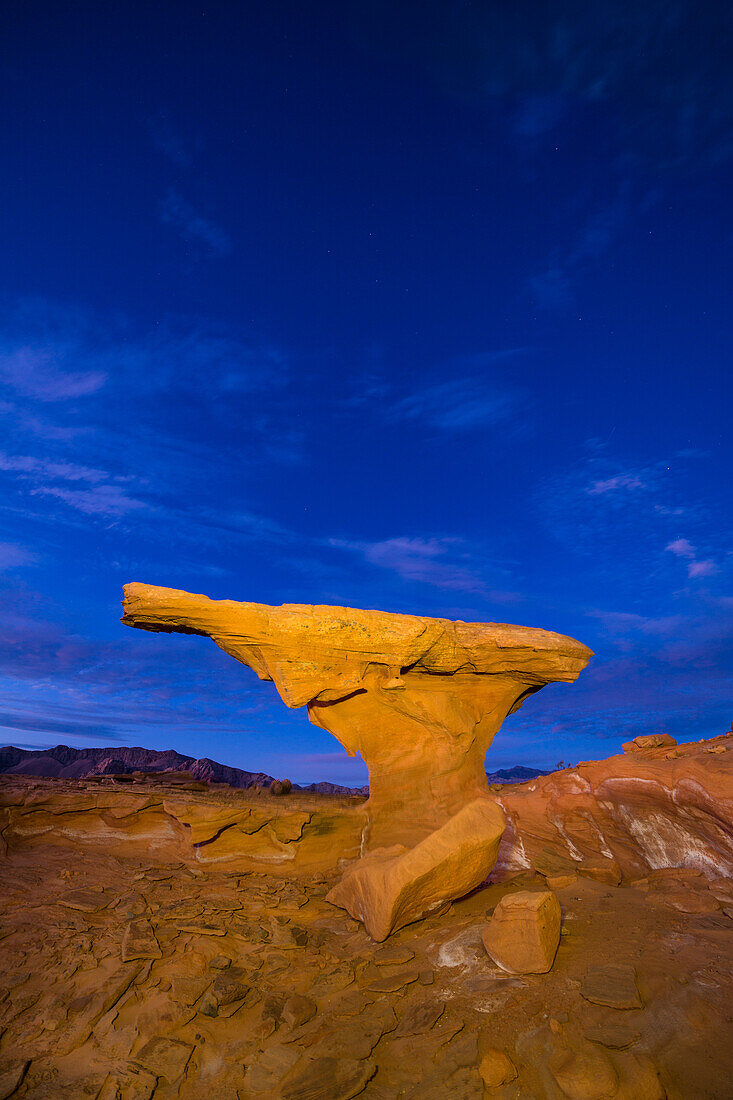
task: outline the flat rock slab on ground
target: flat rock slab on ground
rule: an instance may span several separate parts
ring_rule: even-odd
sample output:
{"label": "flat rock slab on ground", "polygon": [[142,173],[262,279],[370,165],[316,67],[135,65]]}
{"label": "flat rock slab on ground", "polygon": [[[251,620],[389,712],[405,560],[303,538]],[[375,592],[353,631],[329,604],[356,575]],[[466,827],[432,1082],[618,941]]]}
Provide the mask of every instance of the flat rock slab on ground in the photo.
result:
{"label": "flat rock slab on ground", "polygon": [[617,1024],[610,1023],[587,1028],[584,1035],[588,1040],[602,1045],[608,1048],[621,1050],[627,1048],[639,1040],[641,1034],[639,1030],[621,1023]]}
{"label": "flat rock slab on ground", "polygon": [[134,1057],[132,1060],[157,1077],[161,1077],[170,1082],[174,1082],[181,1078],[184,1072],[193,1051],[193,1047],[182,1041],[154,1035]]}
{"label": "flat rock slab on ground", "polygon": [[637,986],[635,969],[629,965],[611,964],[589,968],[580,990],[582,996],[593,1003],[617,1009],[633,1009],[642,1007],[642,1000]]}
{"label": "flat rock slab on ground", "polygon": [[0,1100],[6,1100],[12,1096],[20,1086],[29,1064],[28,1060],[9,1063],[0,1064]]}
{"label": "flat rock slab on ground", "polygon": [[390,974],[385,974],[379,973],[374,979],[369,981],[365,987],[371,992],[381,994],[395,992],[402,989],[411,984],[419,979],[420,973],[416,968],[403,970]]}
{"label": "flat rock slab on ground", "polygon": [[126,927],[122,938],[122,958],[123,962],[134,960],[148,960],[160,958],[162,954],[158,941],[149,922],[143,919],[136,919],[129,922]]}
{"label": "flat rock slab on ground", "polygon": [[104,896],[103,892],[83,889],[68,891],[57,900],[59,904],[70,909],[86,913],[94,913],[110,904],[112,899],[111,895]]}
{"label": "flat rock slab on ground", "polygon": [[377,1070],[373,1062],[327,1057],[309,1060],[303,1065],[298,1065],[282,1082],[278,1096],[279,1100],[327,1100],[350,1100],[363,1091],[367,1083]]}

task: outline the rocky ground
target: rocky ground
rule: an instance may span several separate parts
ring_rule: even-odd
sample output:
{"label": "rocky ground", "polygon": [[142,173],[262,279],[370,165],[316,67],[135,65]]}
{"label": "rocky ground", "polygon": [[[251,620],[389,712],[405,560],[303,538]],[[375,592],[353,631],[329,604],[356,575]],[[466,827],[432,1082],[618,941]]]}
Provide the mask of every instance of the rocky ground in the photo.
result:
{"label": "rocky ground", "polygon": [[[357,923],[324,900],[340,870],[233,869],[227,861],[202,866],[161,839],[122,844],[117,830],[106,843],[95,817],[94,844],[79,843],[82,806],[99,816],[99,787],[20,777],[3,781],[5,856],[0,865],[0,1097],[186,1100],[345,1100],[358,1095],[370,1100],[521,1098],[724,1100],[733,1096],[733,884],[708,851],[698,863],[688,853],[686,868],[654,867],[655,858],[637,849],[644,873],[624,874],[626,851],[609,836],[621,873],[570,858],[561,824],[554,849],[529,807],[561,802],[568,794],[561,774],[518,787],[498,793],[511,819],[515,851],[523,817],[532,823],[540,855],[528,868],[505,859],[494,880],[439,914],[403,929],[377,946]],[[503,895],[551,886],[563,909],[561,943],[549,974],[510,976],[493,964],[481,942],[488,918]],[[690,750],[699,777],[705,765],[718,777],[733,744],[729,737]],[[163,796],[209,805],[229,803],[223,793],[179,786]],[[128,788],[104,791],[105,821],[116,803],[142,797]],[[26,832],[17,825],[20,812],[47,814]],[[64,840],[65,816],[76,823]]]}

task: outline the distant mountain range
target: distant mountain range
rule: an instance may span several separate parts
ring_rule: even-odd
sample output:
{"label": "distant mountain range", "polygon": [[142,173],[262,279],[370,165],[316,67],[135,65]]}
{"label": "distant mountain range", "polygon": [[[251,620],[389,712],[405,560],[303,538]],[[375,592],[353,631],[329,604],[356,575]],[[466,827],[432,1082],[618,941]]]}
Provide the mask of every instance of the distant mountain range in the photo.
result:
{"label": "distant mountain range", "polygon": [[521,783],[540,776],[550,774],[550,771],[531,768],[519,765],[507,769],[503,769],[487,774],[488,783],[510,784]]}
{"label": "distant mountain range", "polygon": [[[110,748],[76,748],[60,745],[54,748],[38,750],[26,750],[11,746],[0,746],[0,773],[70,779],[94,776],[128,774],[135,772],[188,772],[197,780],[216,783],[225,783],[233,787],[245,789],[255,786],[269,786],[274,777],[260,772],[251,772],[221,764],[208,758],[197,759],[171,750],[158,751],[140,747]],[[486,774],[490,783],[520,783],[549,772],[520,766]],[[293,783],[294,789],[341,795],[357,794],[368,795],[368,786],[353,788],[324,781],[302,786]]]}

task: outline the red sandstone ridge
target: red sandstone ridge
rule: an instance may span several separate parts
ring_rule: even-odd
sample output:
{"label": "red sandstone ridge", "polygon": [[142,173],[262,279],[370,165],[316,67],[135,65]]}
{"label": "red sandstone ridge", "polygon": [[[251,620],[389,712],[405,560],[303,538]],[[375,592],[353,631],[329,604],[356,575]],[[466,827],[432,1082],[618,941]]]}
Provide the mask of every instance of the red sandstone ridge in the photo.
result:
{"label": "red sandstone ridge", "polygon": [[506,829],[492,877],[496,882],[530,866],[549,876],[580,872],[610,883],[646,875],[650,870],[678,867],[700,871],[709,877],[733,876],[733,738],[725,736],[710,740],[677,745],[665,742],[647,747],[634,744],[634,751],[599,761],[592,761],[500,791],[498,799],[506,814]]}

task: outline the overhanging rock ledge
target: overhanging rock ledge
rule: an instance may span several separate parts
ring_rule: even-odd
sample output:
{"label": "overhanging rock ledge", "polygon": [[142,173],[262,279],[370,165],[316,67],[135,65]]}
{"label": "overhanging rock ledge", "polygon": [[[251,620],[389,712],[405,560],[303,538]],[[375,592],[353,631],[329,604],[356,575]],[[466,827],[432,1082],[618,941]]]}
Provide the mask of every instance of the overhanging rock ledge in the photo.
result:
{"label": "overhanging rock ledge", "polygon": [[485,754],[505,717],[548,682],[573,682],[593,655],[590,649],[572,638],[541,629],[494,623],[475,623],[320,605],[267,605],[209,598],[177,590],[134,583],[125,586],[122,623],[151,631],[194,633],[210,637],[220,648],[274,684],[287,707],[307,706],[310,722],[332,733],[352,756],[360,752],[368,767],[370,788],[363,844],[365,859],[351,869],[330,897],[361,919],[377,939],[481,883],[493,864],[503,829],[502,809],[491,799],[485,773]]}

